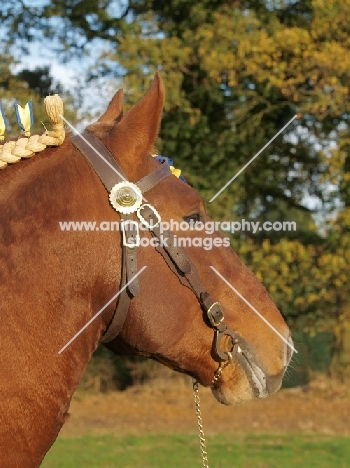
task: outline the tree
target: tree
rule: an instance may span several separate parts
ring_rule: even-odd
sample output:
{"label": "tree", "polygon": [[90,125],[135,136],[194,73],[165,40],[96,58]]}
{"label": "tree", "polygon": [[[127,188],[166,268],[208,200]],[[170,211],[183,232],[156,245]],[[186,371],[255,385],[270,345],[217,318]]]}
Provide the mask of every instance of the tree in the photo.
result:
{"label": "tree", "polygon": [[16,78],[23,82],[29,90],[33,90],[34,92],[42,97],[45,97],[51,94],[59,94],[63,93],[63,86],[59,83],[55,83],[54,80],[50,74],[50,70],[48,66],[44,66],[42,67],[38,67],[33,70],[24,69],[16,74]]}
{"label": "tree", "polygon": [[33,103],[34,117],[34,124],[31,130],[34,133],[40,133],[44,131],[44,125],[48,123],[48,119],[43,107],[43,99],[48,95],[57,93],[62,94],[65,102],[65,116],[74,122],[75,117],[75,112],[73,104],[73,98],[70,93],[64,90],[61,84],[55,82],[50,73],[50,69],[46,66],[37,68],[33,70],[23,69],[16,73],[11,70],[17,64],[9,53],[8,53],[3,55],[0,67],[0,74],[1,78],[0,85],[0,101],[4,109],[8,124],[6,130],[6,138],[11,137],[16,137],[21,133],[16,120],[13,104],[16,102],[23,106],[31,99]]}

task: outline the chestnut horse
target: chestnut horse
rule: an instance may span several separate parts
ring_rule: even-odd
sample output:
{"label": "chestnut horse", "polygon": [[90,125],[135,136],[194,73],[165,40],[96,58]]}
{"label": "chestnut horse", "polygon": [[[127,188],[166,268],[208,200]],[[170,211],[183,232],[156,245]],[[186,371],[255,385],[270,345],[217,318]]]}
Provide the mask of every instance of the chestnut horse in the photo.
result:
{"label": "chestnut horse", "polygon": [[[59,354],[62,348],[118,291],[121,280],[122,249],[120,231],[61,231],[59,223],[63,221],[116,221],[120,219],[109,203],[107,191],[93,168],[68,136],[60,147],[46,149],[32,158],[6,168],[0,175],[1,322],[0,343],[1,357],[0,466],[6,468],[37,468],[57,436],[67,416],[70,402],[91,356],[111,323],[116,305],[115,300]],[[264,397],[280,388],[283,375],[292,354],[282,336],[291,343],[290,332],[282,317],[260,282],[240,261],[230,248],[216,242],[210,251],[189,245],[185,253],[198,271],[198,276],[206,291],[221,304],[225,314],[225,322],[238,338],[239,348],[228,332],[220,345],[230,358],[220,377],[215,379],[221,361],[213,347],[215,329],[203,312],[203,306],[191,289],[182,283],[176,265],[171,266],[154,247],[139,247],[137,256],[138,270],[147,267],[138,277],[140,292],[131,299],[126,319],[119,335],[108,346],[113,352],[146,356],[193,377],[202,385],[211,387],[216,400],[226,404],[232,404],[256,397]],[[157,73],[147,94],[124,117],[122,110],[122,91],[117,93],[100,119],[87,129],[102,141],[131,182],[137,182],[161,164],[150,156],[159,129],[164,100],[164,90],[161,78]],[[199,219],[209,221],[201,198],[188,184],[169,174],[146,192],[147,201],[155,207],[163,221],[187,222]],[[278,332],[279,336],[215,273],[211,266],[241,293]],[[204,231],[189,230],[186,235],[193,238],[208,237]],[[210,237],[222,239],[221,234],[215,231]],[[143,231],[141,236],[151,238],[151,233]]]}

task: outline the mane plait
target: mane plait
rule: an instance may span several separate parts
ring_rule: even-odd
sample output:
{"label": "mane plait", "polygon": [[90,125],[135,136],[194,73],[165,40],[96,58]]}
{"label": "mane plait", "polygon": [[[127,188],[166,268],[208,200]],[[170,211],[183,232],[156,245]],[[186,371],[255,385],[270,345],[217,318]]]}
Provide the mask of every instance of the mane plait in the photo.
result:
{"label": "mane plait", "polygon": [[58,146],[62,144],[65,138],[65,131],[62,117],[63,115],[63,102],[60,96],[56,94],[55,95],[46,97],[44,101],[44,107],[52,125],[52,130],[46,130],[44,134],[40,135],[35,135],[29,136],[27,129],[26,133],[28,136],[20,138],[16,140],[10,141],[0,145],[0,169],[4,169],[9,164],[16,163],[22,158],[30,158],[36,153],[40,152],[49,146]]}

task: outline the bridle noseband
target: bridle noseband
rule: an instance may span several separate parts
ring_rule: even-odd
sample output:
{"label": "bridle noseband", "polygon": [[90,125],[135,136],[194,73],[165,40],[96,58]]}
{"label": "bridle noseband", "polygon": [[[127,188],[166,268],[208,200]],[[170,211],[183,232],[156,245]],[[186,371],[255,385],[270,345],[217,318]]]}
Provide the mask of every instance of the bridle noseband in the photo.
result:
{"label": "bridle noseband", "polygon": [[[169,165],[165,162],[134,184],[130,183],[117,162],[103,143],[92,133],[85,131],[82,135],[78,135],[72,138],[73,144],[88,160],[104,185],[110,195],[111,204],[115,207],[111,198],[113,191],[117,185],[125,189],[125,193],[117,201],[117,209],[121,217],[122,239],[122,269],[120,289],[124,288],[120,295],[111,321],[100,342],[106,344],[114,340],[121,331],[129,309],[131,299],[139,294],[140,289],[138,279],[131,280],[137,273],[137,248],[140,241],[138,227],[140,221],[150,231],[152,236],[157,240],[155,248],[162,256],[170,269],[178,278],[180,282],[194,293],[204,312],[210,326],[214,329],[214,350],[221,363],[219,368],[216,372],[212,384],[216,384],[220,377],[223,369],[231,361],[234,347],[238,342],[238,336],[227,324],[224,319],[224,312],[220,303],[214,301],[201,283],[196,266],[191,260],[184,248],[175,245],[173,232],[166,230],[162,230],[160,224],[161,219],[156,209],[148,203],[143,204],[130,195],[130,191],[143,194],[172,174]],[[229,337],[229,351],[224,351],[221,344],[224,337]],[[135,206],[139,205],[137,209],[131,212],[129,206],[133,202]],[[139,222],[133,217],[136,212]]]}

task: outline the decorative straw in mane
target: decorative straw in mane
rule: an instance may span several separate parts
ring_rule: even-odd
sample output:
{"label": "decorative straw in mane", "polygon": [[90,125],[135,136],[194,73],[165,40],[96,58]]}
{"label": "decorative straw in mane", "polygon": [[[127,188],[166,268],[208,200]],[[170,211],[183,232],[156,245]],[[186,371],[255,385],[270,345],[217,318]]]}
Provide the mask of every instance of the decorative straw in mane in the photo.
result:
{"label": "decorative straw in mane", "polygon": [[[65,134],[62,116],[63,114],[63,104],[62,99],[57,95],[46,97],[44,101],[44,108],[52,124],[53,129],[44,133],[43,135],[30,135],[29,129],[24,130],[26,136],[6,143],[0,146],[0,169],[4,169],[9,163],[12,164],[17,162],[22,158],[31,158],[34,154],[42,151],[49,146],[58,146],[62,144],[65,138]],[[5,124],[2,131],[5,132]],[[18,106],[17,109],[23,109]]]}
{"label": "decorative straw in mane", "polygon": [[[117,354],[131,353],[148,357],[193,377],[203,385],[211,387],[215,397],[222,403],[233,404],[257,397],[264,397],[279,389],[284,372],[289,362],[291,342],[289,329],[263,286],[224,242],[220,233],[207,234],[202,230],[188,229],[186,235],[192,242],[185,249],[171,248],[155,249],[150,242],[157,238],[156,228],[140,232],[140,236],[151,245],[141,246],[131,255],[129,247],[124,248],[121,233],[113,230],[69,231],[61,229],[63,221],[94,221],[98,227],[105,221],[120,222],[120,215],[110,205],[107,191],[94,169],[68,136],[59,147],[45,149],[34,157],[10,166],[0,173],[0,292],[1,302],[0,349],[1,396],[0,425],[0,466],[5,468],[31,468],[38,467],[66,419],[70,402],[92,354],[113,323],[114,312],[120,310],[119,297],[110,302],[122,286],[122,246],[138,274],[138,289],[128,290],[127,314],[119,335],[107,344]],[[99,121],[88,129],[108,151],[130,182],[148,186],[144,196],[164,222],[209,222],[203,200],[191,187],[173,175],[150,155],[160,126],[164,97],[163,81],[157,74],[146,96],[123,117],[122,92],[118,92]],[[210,267],[212,267],[248,301],[274,329],[270,328]],[[196,246],[209,237],[214,247],[209,251]],[[145,212],[156,212],[144,205]]]}

